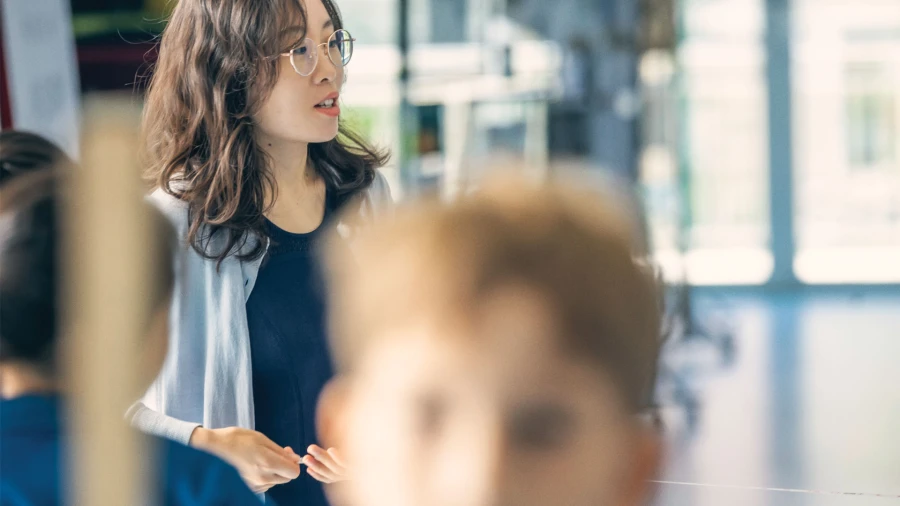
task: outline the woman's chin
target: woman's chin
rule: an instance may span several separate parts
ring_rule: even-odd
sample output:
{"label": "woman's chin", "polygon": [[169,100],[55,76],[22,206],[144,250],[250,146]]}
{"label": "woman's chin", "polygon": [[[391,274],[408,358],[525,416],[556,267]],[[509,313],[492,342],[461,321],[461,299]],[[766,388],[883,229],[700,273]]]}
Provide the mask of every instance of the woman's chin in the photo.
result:
{"label": "woman's chin", "polygon": [[329,142],[333,140],[337,137],[338,133],[337,127],[334,130],[316,137],[315,140],[308,141],[311,143],[325,143]]}
{"label": "woman's chin", "polygon": [[327,121],[321,121],[321,117],[320,120],[314,124],[306,124],[304,130],[303,135],[298,135],[295,137],[302,137],[302,140],[308,143],[323,143],[328,142],[336,138],[338,134],[338,122],[337,118],[327,118]]}

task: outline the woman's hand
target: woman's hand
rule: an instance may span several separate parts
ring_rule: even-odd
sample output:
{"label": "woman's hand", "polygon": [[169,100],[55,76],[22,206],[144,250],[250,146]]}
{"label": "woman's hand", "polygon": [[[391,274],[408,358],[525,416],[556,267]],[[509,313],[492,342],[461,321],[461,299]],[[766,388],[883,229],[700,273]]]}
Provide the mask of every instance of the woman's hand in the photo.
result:
{"label": "woman's hand", "polygon": [[312,445],[307,450],[309,454],[303,457],[302,463],[307,466],[307,470],[310,476],[323,483],[329,484],[350,479],[348,468],[335,448],[330,448],[327,451],[316,445]]}
{"label": "woman's hand", "polygon": [[262,493],[274,486],[285,483],[297,478],[300,473],[300,457],[289,448],[282,448],[259,432],[235,427],[219,429],[207,429],[199,426],[191,436],[190,445],[218,456],[234,466],[253,492]]}

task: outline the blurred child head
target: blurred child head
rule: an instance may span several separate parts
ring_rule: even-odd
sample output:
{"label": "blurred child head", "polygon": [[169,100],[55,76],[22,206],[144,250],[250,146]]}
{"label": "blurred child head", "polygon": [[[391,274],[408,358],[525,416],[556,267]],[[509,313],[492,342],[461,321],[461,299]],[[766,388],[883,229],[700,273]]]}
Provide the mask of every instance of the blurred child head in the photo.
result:
{"label": "blurred child head", "polygon": [[[45,148],[50,143],[31,142],[32,151],[6,149],[6,143],[0,145],[0,164],[4,167],[22,167],[20,160],[47,160],[47,166],[33,166],[10,177],[0,188],[0,394],[6,398],[35,393],[60,391],[57,359],[59,342],[64,333],[60,328],[61,304],[63,285],[61,277],[61,200],[65,190],[65,170],[72,166],[56,164],[54,155]],[[148,207],[148,212],[153,212],[153,228],[158,237],[149,253],[160,268],[148,297],[148,336],[142,347],[142,379],[147,385],[158,373],[167,349],[167,326],[168,306],[173,280],[171,254],[174,243],[173,232],[163,218]]]}
{"label": "blurred child head", "polygon": [[629,227],[616,212],[585,193],[558,185],[539,187],[507,179],[487,185],[479,194],[447,207],[433,203],[411,208],[359,238],[353,255],[335,245],[331,250],[333,351],[341,374],[328,388],[319,403],[322,441],[342,451],[355,477],[332,492],[336,503],[357,506],[547,506],[643,505],[659,460],[656,436],[639,422],[638,413],[648,400],[659,344],[659,311],[655,283],[632,261]]}
{"label": "blurred child head", "polygon": [[61,149],[41,136],[27,132],[15,130],[2,130],[0,134],[0,184],[4,184],[20,175],[54,167],[71,167],[74,163]]}

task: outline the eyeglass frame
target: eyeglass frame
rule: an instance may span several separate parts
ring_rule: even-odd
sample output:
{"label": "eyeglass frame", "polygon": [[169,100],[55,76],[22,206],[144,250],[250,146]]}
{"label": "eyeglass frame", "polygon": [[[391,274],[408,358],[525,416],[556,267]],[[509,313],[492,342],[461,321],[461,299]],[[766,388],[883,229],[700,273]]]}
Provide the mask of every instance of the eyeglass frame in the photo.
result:
{"label": "eyeglass frame", "polygon": [[[290,57],[290,62],[293,69],[298,75],[305,77],[311,76],[317,67],[319,59],[319,48],[323,45],[328,45],[337,32],[344,32],[349,36],[350,36],[348,40],[353,44],[357,39],[352,37],[349,31],[345,29],[338,29],[331,34],[326,42],[322,43],[316,44],[314,54],[315,62],[311,70],[306,74],[301,73],[297,68],[293,59],[294,51],[300,47],[304,41],[309,40],[314,43],[312,39],[308,37],[303,38],[300,45],[297,45],[287,52],[269,57],[266,59],[271,59],[283,57]],[[328,58],[336,68],[344,68],[349,63],[349,59],[346,64],[342,62],[339,64],[333,61],[331,57],[330,52],[326,51]]]}

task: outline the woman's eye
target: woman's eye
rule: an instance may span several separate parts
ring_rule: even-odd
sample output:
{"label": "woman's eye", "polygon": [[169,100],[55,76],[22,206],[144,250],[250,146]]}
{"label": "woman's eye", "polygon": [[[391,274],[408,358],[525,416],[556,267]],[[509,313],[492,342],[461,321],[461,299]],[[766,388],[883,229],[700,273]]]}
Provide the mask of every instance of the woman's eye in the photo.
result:
{"label": "woman's eye", "polygon": [[302,56],[306,54],[307,52],[307,48],[305,47],[302,47],[294,49],[294,53],[297,55]]}

